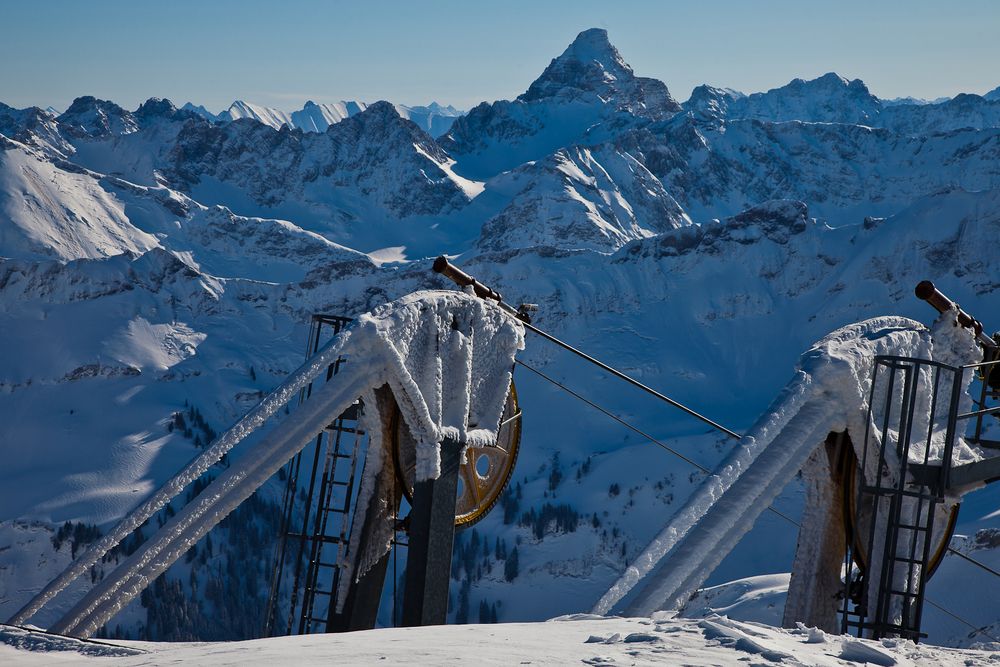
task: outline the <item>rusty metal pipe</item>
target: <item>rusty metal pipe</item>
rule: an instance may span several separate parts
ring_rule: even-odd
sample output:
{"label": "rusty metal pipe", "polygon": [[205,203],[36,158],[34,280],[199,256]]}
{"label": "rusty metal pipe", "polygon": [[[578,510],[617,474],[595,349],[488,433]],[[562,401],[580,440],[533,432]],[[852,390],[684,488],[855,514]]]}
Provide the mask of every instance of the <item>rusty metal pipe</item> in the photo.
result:
{"label": "rusty metal pipe", "polygon": [[501,302],[503,301],[502,295],[489,287],[479,282],[473,277],[449,262],[445,256],[440,256],[435,259],[433,266],[434,271],[443,275],[462,287],[471,286],[476,294],[479,298]]}
{"label": "rusty metal pipe", "polygon": [[955,309],[958,324],[965,328],[969,328],[973,330],[978,344],[986,350],[997,350],[997,344],[993,339],[984,333],[982,323],[963,310],[954,302],[936,288],[931,281],[926,280],[919,282],[915,289],[915,295],[919,298],[926,301],[942,314]]}

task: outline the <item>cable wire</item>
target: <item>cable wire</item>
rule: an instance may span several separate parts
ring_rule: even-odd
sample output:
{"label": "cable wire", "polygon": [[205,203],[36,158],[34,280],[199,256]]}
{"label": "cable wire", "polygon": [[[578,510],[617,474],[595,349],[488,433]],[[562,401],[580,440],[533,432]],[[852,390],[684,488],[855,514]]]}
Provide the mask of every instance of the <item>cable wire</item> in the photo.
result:
{"label": "cable wire", "polygon": [[971,628],[976,632],[988,638],[993,642],[1000,643],[1000,640],[980,627],[946,609],[937,603],[925,596],[924,601],[932,605],[940,611]]}
{"label": "cable wire", "polygon": [[524,327],[563,348],[625,381],[694,417],[735,439],[741,439],[740,435],[728,428],[704,416],[690,408],[614,368],[527,322],[520,320]]}
{"label": "cable wire", "polygon": [[[516,363],[539,376],[612,419],[686,462],[706,474],[711,474],[710,470],[633,425],[551,377],[518,359]],[[769,505],[768,510],[797,527],[801,527],[798,522]]]}
{"label": "cable wire", "polygon": [[[539,376],[593,408],[693,466],[705,474],[712,474],[708,469],[611,412],[539,370],[518,359],[516,363]],[[925,596],[925,601],[949,616],[971,628],[976,632],[988,638],[992,641],[1000,643],[1000,640],[976,625],[952,612]],[[986,565],[948,546],[948,550],[973,564],[1000,578],[1000,573]],[[769,505],[768,510],[795,526],[801,528],[801,524],[773,507]]]}
{"label": "cable wire", "polygon": [[989,573],[999,578],[1000,578],[1000,572],[975,559],[968,556],[949,546],[947,549],[950,552],[971,563]]}

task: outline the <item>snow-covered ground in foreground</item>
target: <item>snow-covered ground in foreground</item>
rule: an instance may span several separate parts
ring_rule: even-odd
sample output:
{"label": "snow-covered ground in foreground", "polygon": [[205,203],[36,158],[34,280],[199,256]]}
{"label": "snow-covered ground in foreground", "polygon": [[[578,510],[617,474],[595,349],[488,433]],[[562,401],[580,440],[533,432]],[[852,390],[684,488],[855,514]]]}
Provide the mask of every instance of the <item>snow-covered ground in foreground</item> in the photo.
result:
{"label": "snow-covered ground in foreground", "polygon": [[0,625],[0,663],[16,665],[50,665],[59,664],[143,666],[189,664],[212,666],[293,664],[300,665],[376,665],[393,664],[436,665],[476,663],[482,665],[686,665],[699,666],[771,664],[833,666],[869,664],[890,666],[987,665],[1000,663],[1000,650],[949,650],[890,638],[879,642],[830,635],[806,627],[784,630],[750,622],[737,622],[718,615],[696,621],[665,616],[650,619],[572,615],[546,622],[383,629],[359,632],[219,643],[83,642]]}

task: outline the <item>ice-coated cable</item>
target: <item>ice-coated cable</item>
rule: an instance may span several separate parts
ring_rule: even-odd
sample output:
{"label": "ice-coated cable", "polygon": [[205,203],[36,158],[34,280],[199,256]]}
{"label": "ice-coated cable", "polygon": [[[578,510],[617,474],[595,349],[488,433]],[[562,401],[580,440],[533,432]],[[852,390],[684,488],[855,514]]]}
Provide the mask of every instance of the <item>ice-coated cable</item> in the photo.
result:
{"label": "ice-coated cable", "polygon": [[93,544],[65,570],[48,584],[9,619],[8,623],[14,625],[24,624],[49,601],[101,559],[108,552],[182,491],[186,486],[199,477],[246,437],[280,409],[304,387],[336,360],[351,334],[348,328],[329,342],[256,406],[199,455],[124,518],[107,534]]}
{"label": "ice-coated cable", "polygon": [[380,368],[353,366],[327,383],[296,411],[294,420],[281,430],[274,430],[242,456],[238,464],[229,468],[206,488],[124,562],[96,586],[52,627],[52,631],[88,638],[126,605],[209,531],[272,476],[334,418],[348,408],[366,388],[382,376]]}

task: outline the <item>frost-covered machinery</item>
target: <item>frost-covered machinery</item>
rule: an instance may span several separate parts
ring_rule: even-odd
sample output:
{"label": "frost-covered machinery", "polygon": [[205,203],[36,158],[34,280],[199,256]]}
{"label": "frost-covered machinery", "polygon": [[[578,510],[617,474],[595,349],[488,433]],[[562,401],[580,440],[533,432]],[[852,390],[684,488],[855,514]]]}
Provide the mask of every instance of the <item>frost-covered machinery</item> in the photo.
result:
{"label": "frost-covered machinery", "polygon": [[[932,329],[900,316],[875,318],[834,331],[805,352],[791,382],[745,436],[740,435],[532,325],[529,305],[514,309],[497,293],[440,257],[433,268],[462,286],[462,292],[419,292],[379,308],[348,326],[345,318],[316,318],[305,364],[25,605],[9,622],[23,623],[215,462],[257,430],[298,395],[300,405],[247,449],[242,456],[51,627],[53,632],[89,637],[272,475],[283,469],[287,480],[282,538],[275,560],[267,633],[351,630],[374,627],[393,546],[406,534],[407,559],[401,621],[405,626],[445,622],[452,548],[455,526],[469,525],[487,513],[510,478],[519,445],[521,412],[511,372],[526,329],[723,432],[739,442],[597,603],[594,612],[638,615],[681,608],[797,473],[802,470],[807,496],[785,611],[785,623],[801,622],[830,631],[853,630],[868,636],[898,635],[918,640],[925,585],[947,548],[961,495],[1000,476],[1000,459],[987,452],[1000,447],[983,418],[1000,412],[1000,375],[996,341],[983,334],[981,325],[925,282],[917,292],[944,313]],[[324,327],[332,327],[332,339],[320,346]],[[412,508],[404,520],[399,517],[404,501]],[[288,590],[289,604],[281,604],[282,585]]]}
{"label": "frost-covered machinery", "polygon": [[[949,549],[962,494],[1000,477],[1000,456],[990,456],[1000,443],[986,436],[984,417],[1000,414],[1000,377],[997,341],[983,334],[982,325],[925,281],[915,291],[942,313],[932,332],[916,321],[892,316],[868,320],[831,333],[805,354],[793,380],[746,436],[741,436],[528,324],[526,328],[741,441],[595,606],[594,612],[639,615],[681,608],[800,469],[807,480],[807,498],[785,612],[785,624],[802,622],[831,631],[855,631],[864,637],[900,636],[918,641],[926,583]],[[435,268],[483,297],[504,304],[497,293],[439,259]]]}
{"label": "frost-covered machinery", "polygon": [[[412,535],[408,509],[415,506],[416,441],[390,391],[382,388],[375,399],[385,403],[382,428],[376,430],[378,442],[369,441],[362,427],[364,407],[361,400],[333,421],[285,466],[281,474],[285,479],[281,532],[275,551],[263,635],[299,634],[373,628],[391,556],[387,551],[356,581],[343,581],[344,570],[360,571],[362,564],[350,560],[371,550],[369,542],[375,534],[375,522],[365,522],[366,511],[358,508],[359,487],[357,477],[366,464],[371,446],[384,452],[371,465],[389,466],[394,474],[382,487],[393,527],[391,542],[393,550],[427,540],[428,534],[417,531]],[[457,472],[454,529],[463,529],[481,521],[493,507],[511,478],[519,449],[521,413],[515,386],[512,381],[494,444],[466,447]],[[315,356],[324,340],[340,333],[352,320],[340,316],[313,315],[305,359]],[[324,381],[332,381],[344,363],[364,363],[340,357],[327,368]],[[446,561],[434,564],[435,571],[450,572],[450,552]],[[313,389],[312,383],[300,391],[299,402],[307,401]],[[448,526],[436,525],[427,530],[445,531]],[[396,600],[397,580],[393,577],[393,596]],[[350,550],[352,535],[356,536],[354,553]]]}
{"label": "frost-covered machinery", "polygon": [[971,330],[984,356],[981,361],[961,364],[912,357],[885,355],[875,358],[861,460],[855,456],[852,447],[842,445],[840,474],[846,531],[842,630],[875,637],[900,636],[917,641],[922,636],[920,629],[927,582],[945,557],[955,529],[962,495],[983,484],[1000,479],[1000,456],[982,456],[989,450],[1000,449],[1000,441],[989,437],[985,417],[1000,414],[1000,349],[997,338],[984,335],[982,324],[962,310],[926,280],[918,285],[915,293],[960,327]]}
{"label": "frost-covered machinery", "polygon": [[[51,632],[89,638],[260,486],[292,461],[292,473],[302,472],[301,450],[314,441],[313,460],[324,462],[304,484],[320,491],[311,524],[307,516],[300,535],[290,535],[309,545],[288,563],[298,573],[305,559],[307,583],[294,589],[303,595],[292,611],[312,625],[321,591],[330,600],[324,612],[325,629],[356,629],[374,626],[388,555],[395,538],[399,500],[409,492],[413,504],[408,517],[408,553],[402,619],[404,625],[442,624],[446,619],[452,545],[456,521],[467,524],[489,509],[510,474],[518,440],[520,414],[512,387],[513,355],[523,347],[523,323],[485,300],[455,292],[416,292],[364,315],[317,350],[318,338],[310,342],[315,353],[282,384],[92,546],[9,620],[21,625],[229,451],[259,430],[263,433],[223,472],[49,628]],[[298,395],[308,395],[290,415],[265,429],[260,429]],[[363,427],[370,440],[361,466],[359,436]],[[340,460],[350,460],[348,475],[340,476],[335,469]],[[337,545],[335,561],[320,560],[332,556],[321,547]],[[323,565],[335,578],[319,574]]]}

